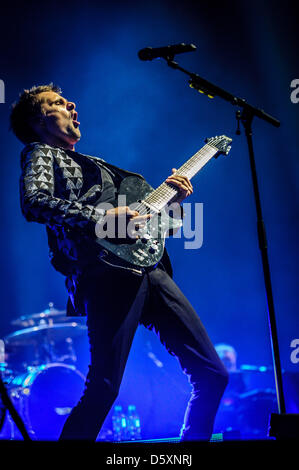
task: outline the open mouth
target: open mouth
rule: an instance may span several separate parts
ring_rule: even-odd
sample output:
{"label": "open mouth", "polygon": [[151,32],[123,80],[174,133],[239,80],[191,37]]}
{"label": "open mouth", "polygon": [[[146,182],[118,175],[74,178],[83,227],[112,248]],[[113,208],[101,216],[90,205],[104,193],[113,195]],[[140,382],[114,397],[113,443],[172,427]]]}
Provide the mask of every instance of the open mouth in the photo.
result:
{"label": "open mouth", "polygon": [[72,114],[71,118],[73,122],[74,127],[77,128],[80,124],[81,123],[77,120],[78,116],[78,113],[74,111]]}

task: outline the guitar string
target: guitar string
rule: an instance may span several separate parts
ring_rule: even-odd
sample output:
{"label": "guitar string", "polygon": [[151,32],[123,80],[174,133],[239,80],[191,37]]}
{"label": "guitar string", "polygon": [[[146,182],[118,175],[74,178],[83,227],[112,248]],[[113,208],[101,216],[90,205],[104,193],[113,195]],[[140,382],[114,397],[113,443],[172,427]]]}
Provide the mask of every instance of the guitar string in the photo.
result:
{"label": "guitar string", "polygon": [[[192,157],[192,161],[188,161],[190,162],[184,164],[176,173],[179,175],[189,176],[190,179],[197,171],[198,164],[202,163],[203,158],[198,159],[198,157],[206,157],[206,154],[202,153],[196,156],[197,158]],[[148,198],[150,203],[151,202],[156,200],[160,201],[162,195],[162,198],[167,197],[172,197],[177,191],[177,189],[172,187],[170,183],[163,182],[157,190],[157,191],[152,194]],[[191,174],[189,173],[192,169]]]}
{"label": "guitar string", "polygon": [[[137,205],[135,209],[140,215],[155,214],[156,212],[150,208],[150,204],[154,205],[155,201],[159,205],[159,203],[163,202],[163,198],[169,197],[170,199],[176,195],[178,191],[173,187],[171,187],[169,183],[164,182],[146,198]],[[210,157],[211,148],[207,147],[212,144],[207,144],[195,154],[184,164],[177,170],[176,174],[182,175],[186,176],[186,171],[193,169],[193,171],[196,166],[196,164],[201,163],[204,157]],[[189,177],[195,176],[196,172]],[[150,202],[146,202],[147,199],[151,200]],[[195,159],[195,163],[191,161]],[[163,205],[166,205],[168,201]],[[216,148],[214,146],[213,150]],[[148,203],[149,209],[147,206]]]}
{"label": "guitar string", "polygon": [[[155,209],[160,210],[159,205],[162,203],[164,207],[178,192],[176,188],[171,187],[169,183],[164,182],[146,198],[137,205],[135,209],[141,215],[153,214],[153,215],[157,212],[151,209],[151,205],[155,207],[155,202],[158,207]],[[211,148],[204,148],[208,146],[204,146],[203,148],[194,155],[184,164],[177,170],[177,174],[182,174],[186,175],[186,172],[191,169],[195,170],[194,169],[198,163],[202,163],[203,158],[208,156],[208,162],[211,157],[210,152]],[[198,170],[196,170],[190,177],[194,176]],[[169,201],[165,202],[165,197],[167,197]],[[149,206],[148,208],[147,203]]]}

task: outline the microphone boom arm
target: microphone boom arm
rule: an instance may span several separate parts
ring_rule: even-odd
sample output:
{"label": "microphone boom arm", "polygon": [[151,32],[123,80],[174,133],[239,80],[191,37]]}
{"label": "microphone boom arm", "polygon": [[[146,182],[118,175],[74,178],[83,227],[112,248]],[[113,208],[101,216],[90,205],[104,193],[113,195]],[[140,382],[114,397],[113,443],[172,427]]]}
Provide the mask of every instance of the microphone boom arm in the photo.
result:
{"label": "microphone boom arm", "polygon": [[243,108],[243,112],[249,113],[252,117],[256,116],[268,122],[276,127],[280,127],[280,122],[275,118],[261,109],[255,107],[247,103],[245,99],[236,96],[205,79],[201,77],[196,73],[190,72],[183,68],[176,62],[171,58],[169,59],[165,58],[166,62],[171,68],[179,70],[186,74],[190,77],[189,85],[196,90],[205,94],[211,98],[218,96],[236,106]]}

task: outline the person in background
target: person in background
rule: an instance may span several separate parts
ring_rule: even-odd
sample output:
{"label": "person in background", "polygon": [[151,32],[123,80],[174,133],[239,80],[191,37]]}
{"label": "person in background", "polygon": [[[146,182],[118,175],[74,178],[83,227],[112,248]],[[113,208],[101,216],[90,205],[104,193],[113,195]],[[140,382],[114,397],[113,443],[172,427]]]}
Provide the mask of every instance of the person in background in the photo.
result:
{"label": "person in background", "polygon": [[246,385],[244,379],[244,374],[238,369],[237,362],[237,352],[233,346],[225,343],[220,343],[215,345],[215,348],[218,355],[229,374],[229,382],[222,398],[215,422],[215,431],[220,432],[228,430],[239,430],[240,425],[239,420],[238,411],[240,404],[240,395],[246,391]]}

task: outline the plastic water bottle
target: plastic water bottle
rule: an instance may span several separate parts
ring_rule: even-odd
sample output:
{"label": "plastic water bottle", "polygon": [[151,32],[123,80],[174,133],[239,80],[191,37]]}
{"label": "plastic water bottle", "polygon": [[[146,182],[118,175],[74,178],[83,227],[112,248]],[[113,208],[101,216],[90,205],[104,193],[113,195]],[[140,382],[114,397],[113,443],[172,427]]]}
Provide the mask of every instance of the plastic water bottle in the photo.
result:
{"label": "plastic water bottle", "polygon": [[113,436],[115,441],[120,441],[125,440],[127,432],[127,419],[124,413],[123,414],[122,406],[120,405],[115,405],[114,408],[114,413],[112,417],[113,431]]}
{"label": "plastic water bottle", "polygon": [[127,439],[130,440],[136,440],[141,439],[141,429],[140,418],[138,414],[137,415],[136,406],[134,405],[129,405],[128,407],[127,422]]}

